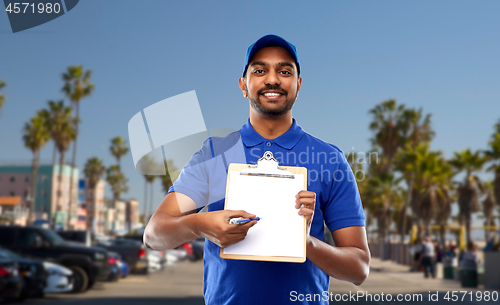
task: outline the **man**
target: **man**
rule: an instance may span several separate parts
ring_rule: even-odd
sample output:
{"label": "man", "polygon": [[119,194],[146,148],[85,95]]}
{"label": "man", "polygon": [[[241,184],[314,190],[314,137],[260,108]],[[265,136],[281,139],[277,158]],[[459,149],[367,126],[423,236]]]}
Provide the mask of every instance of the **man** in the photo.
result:
{"label": "man", "polygon": [[[145,244],[154,249],[172,248],[201,236],[206,238],[204,261],[204,296],[207,304],[278,304],[317,301],[322,304],[328,304],[329,275],[359,285],[368,277],[370,256],[367,244],[362,207],[355,179],[342,151],[335,146],[324,142],[304,132],[292,118],[292,108],[301,86],[300,67],[295,47],[279,36],[268,35],[261,38],[248,48],[243,75],[239,80],[239,86],[250,105],[250,118],[240,131],[225,138],[215,138],[207,140],[199,151],[194,154],[147,225],[144,237]],[[296,196],[295,208],[306,218],[307,227],[306,250],[307,259],[305,263],[294,263],[230,260],[220,258],[220,247],[225,247],[243,240],[252,227],[259,224],[255,221],[239,225],[229,225],[229,219],[239,217],[252,218],[256,216],[249,211],[236,211],[224,210],[224,199],[227,165],[238,160],[227,146],[242,144],[240,156],[248,163],[255,164],[265,151],[271,151],[282,166],[303,166],[308,168],[308,191],[301,191]],[[324,223],[330,228],[336,248],[324,242]],[[208,213],[194,213],[209,202]],[[324,126],[333,130],[334,126]]]}
{"label": "man", "polygon": [[424,268],[425,268],[424,273],[425,278],[428,278],[429,274],[429,270],[432,277],[433,278],[435,278],[435,258],[436,254],[435,251],[435,247],[432,241],[430,236],[426,236],[425,241],[422,245],[422,251],[421,256],[422,254],[421,263]]}

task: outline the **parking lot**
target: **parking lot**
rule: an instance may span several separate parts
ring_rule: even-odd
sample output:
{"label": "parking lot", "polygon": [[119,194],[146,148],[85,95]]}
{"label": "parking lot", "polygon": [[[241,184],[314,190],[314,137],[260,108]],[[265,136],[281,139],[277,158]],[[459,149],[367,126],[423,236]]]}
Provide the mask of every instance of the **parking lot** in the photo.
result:
{"label": "parking lot", "polygon": [[116,282],[99,282],[91,289],[84,293],[76,294],[48,294],[42,299],[28,299],[22,304],[45,304],[102,305],[121,304],[125,305],[134,304],[181,304],[190,305],[205,304],[202,296],[203,276],[203,262],[200,260],[192,263],[188,260],[184,260],[173,265],[167,265],[163,270],[145,275],[136,275],[132,274],[127,277]]}

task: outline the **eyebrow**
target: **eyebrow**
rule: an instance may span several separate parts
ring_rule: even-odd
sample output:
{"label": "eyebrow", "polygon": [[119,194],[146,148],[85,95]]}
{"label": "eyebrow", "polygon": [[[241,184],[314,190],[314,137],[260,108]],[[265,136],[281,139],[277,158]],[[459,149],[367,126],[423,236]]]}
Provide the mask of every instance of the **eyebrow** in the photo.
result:
{"label": "eyebrow", "polygon": [[[278,65],[281,66],[287,66],[293,68],[294,68],[294,65],[292,63],[288,62],[279,62]],[[252,67],[257,65],[266,66],[268,65],[265,62],[261,61],[257,61],[252,63],[251,64]]]}

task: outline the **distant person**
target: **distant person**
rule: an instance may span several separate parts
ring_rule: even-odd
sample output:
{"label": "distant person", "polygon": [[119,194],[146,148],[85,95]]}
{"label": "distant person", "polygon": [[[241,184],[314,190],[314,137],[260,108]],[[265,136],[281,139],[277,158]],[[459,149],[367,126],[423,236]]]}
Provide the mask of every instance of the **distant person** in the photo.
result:
{"label": "distant person", "polygon": [[456,257],[456,248],[453,242],[450,242],[447,249],[446,254],[446,256],[452,258],[452,259]]}
{"label": "distant person", "polygon": [[432,241],[430,236],[426,236],[425,241],[422,245],[421,262],[421,263],[424,268],[424,272],[425,278],[429,278],[429,270],[432,278],[436,278],[435,269],[435,258],[436,256],[435,247]]}
{"label": "distant person", "polygon": [[467,247],[467,251],[465,251],[463,255],[461,260],[461,264],[467,263],[465,262],[472,263],[472,262],[475,264],[476,268],[480,261],[478,255],[477,247],[475,243],[473,242],[469,242]]}
{"label": "distant person", "polygon": [[443,259],[444,253],[443,249],[442,249],[440,244],[436,241],[437,242],[434,242],[436,257],[436,263],[441,263]]}
{"label": "distant person", "polygon": [[410,247],[409,251],[412,258],[412,264],[410,270],[410,272],[417,271],[420,265],[420,258],[422,250],[422,244],[420,240],[421,239],[417,239]]}

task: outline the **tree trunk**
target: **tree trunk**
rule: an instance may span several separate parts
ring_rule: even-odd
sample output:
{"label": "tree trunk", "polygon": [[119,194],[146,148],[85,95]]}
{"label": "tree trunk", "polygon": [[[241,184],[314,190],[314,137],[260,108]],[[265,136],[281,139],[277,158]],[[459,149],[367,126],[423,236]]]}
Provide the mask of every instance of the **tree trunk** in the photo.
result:
{"label": "tree trunk", "polygon": [[57,216],[61,210],[61,203],[62,191],[63,177],[62,177],[64,161],[65,153],[66,152],[62,151],[60,153],[59,172],[58,181],[57,200],[56,207],[56,211],[53,216],[53,220],[52,229],[56,230],[56,222]]}
{"label": "tree trunk", "polygon": [[445,229],[445,225],[441,224],[440,229],[440,234],[441,244],[444,246],[446,246],[446,241],[445,237],[446,233]]}
{"label": "tree trunk", "polygon": [[153,190],[154,186],[153,182],[151,182],[151,186],[150,187],[151,191],[150,198],[150,206],[149,210],[150,214],[148,218],[148,223],[149,221],[149,220],[154,212],[153,203],[153,196],[154,192]]}
{"label": "tree trunk", "polygon": [[53,152],[52,165],[55,166],[56,164],[57,147],[57,146],[55,142],[54,143],[54,148]]}
{"label": "tree trunk", "polygon": [[28,224],[30,225],[34,225],[35,219],[35,205],[36,197],[37,179],[39,160],[39,150],[33,152],[34,155],[33,162],[31,186],[31,190],[29,208]]}
{"label": "tree trunk", "polygon": [[413,188],[413,181],[414,181],[413,177],[412,177],[407,184],[408,186],[406,199],[401,213],[403,218],[402,221],[401,243],[402,244],[404,243],[404,241],[406,234],[406,227],[407,219],[406,214],[407,208],[410,204],[411,200],[411,195]]}
{"label": "tree trunk", "polygon": [[472,241],[471,236],[471,216],[470,212],[467,216],[466,214],[466,245],[470,242]]}
{"label": "tree trunk", "polygon": [[495,176],[493,190],[496,203],[496,204],[500,206],[500,171],[498,172],[497,172]]}
{"label": "tree trunk", "polygon": [[70,227],[71,215],[73,211],[73,207],[74,203],[72,199],[74,199],[72,195],[73,194],[74,174],[74,170],[76,167],[76,163],[77,141],[78,137],[79,121],[79,102],[74,101],[76,110],[76,114],[75,116],[76,120],[75,125],[75,130],[76,134],[75,138],[73,142],[73,152],[72,161],[71,165],[72,165],[70,177],[69,199],[68,202],[68,215],[67,219],[66,226],[68,229]]}

